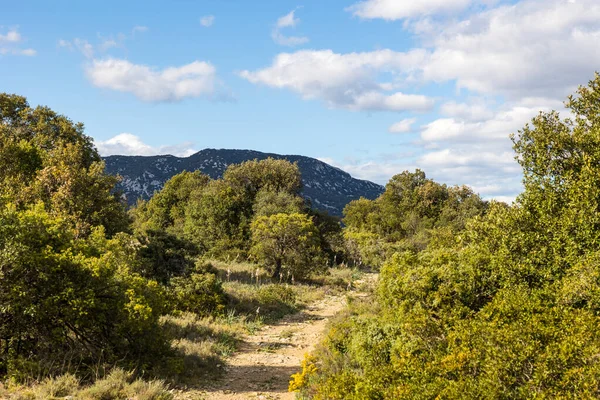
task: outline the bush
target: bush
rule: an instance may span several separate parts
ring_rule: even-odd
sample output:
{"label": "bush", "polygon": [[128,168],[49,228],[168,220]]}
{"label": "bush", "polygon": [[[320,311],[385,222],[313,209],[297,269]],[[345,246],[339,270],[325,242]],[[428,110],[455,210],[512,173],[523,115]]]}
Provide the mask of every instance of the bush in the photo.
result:
{"label": "bush", "polygon": [[60,218],[53,218],[40,206],[20,212],[11,205],[0,210],[0,271],[0,349],[0,375],[8,375],[18,380],[26,379],[30,376],[44,376],[62,372],[63,365],[95,365],[101,362],[121,362],[132,367],[148,368],[155,359],[167,350],[167,344],[158,329],[157,321],[163,310],[164,297],[157,283],[147,280],[132,272],[130,267],[136,260],[135,240],[126,234],[118,234],[112,239],[106,239],[103,228],[95,228],[88,238],[77,238],[74,230]]}
{"label": "bush", "polygon": [[134,380],[133,373],[122,370],[117,368],[113,370],[103,379],[97,381],[90,387],[81,391],[76,398],[83,400],[120,400],[125,399],[148,400],[172,400],[173,396],[162,381],[154,381],[146,382],[140,379]]}
{"label": "bush", "polygon": [[224,311],[227,300],[220,281],[217,277],[214,269],[212,265],[199,262],[194,271],[189,276],[183,277],[178,277],[171,279],[169,290],[173,305],[174,310],[178,311],[191,312],[204,316],[221,313]]}

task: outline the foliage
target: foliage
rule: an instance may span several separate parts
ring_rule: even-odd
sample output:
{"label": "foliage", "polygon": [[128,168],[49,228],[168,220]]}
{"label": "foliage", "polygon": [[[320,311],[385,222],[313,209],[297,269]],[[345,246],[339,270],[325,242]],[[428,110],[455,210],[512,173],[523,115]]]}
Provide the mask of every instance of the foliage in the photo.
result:
{"label": "foliage", "polygon": [[224,311],[226,301],[226,297],[220,282],[214,272],[214,268],[209,264],[205,264],[199,263],[193,272],[189,276],[172,278],[169,287],[169,291],[172,298],[174,309],[178,311],[191,312],[201,316],[206,316],[215,313],[220,313]]}
{"label": "foliage", "polygon": [[169,179],[160,192],[155,193],[151,199],[147,201],[140,201],[132,212],[134,219],[134,226],[136,232],[157,231],[163,230],[173,235],[181,236],[183,232],[183,226],[185,222],[185,213],[186,207],[194,194],[203,189],[209,184],[210,178],[198,171],[192,172],[185,171]]}
{"label": "foliage", "polygon": [[298,195],[283,191],[277,192],[268,191],[263,189],[257,193],[253,207],[254,216],[269,216],[282,213],[289,214],[304,212],[305,204],[304,200]]}
{"label": "foliage", "polygon": [[163,290],[156,281],[146,279],[136,272],[148,269],[139,253],[139,242],[128,234],[130,221],[114,189],[117,178],[104,174],[104,167],[91,139],[85,135],[83,125],[74,123],[46,107],[31,108],[24,97],[0,93],[0,376],[21,380],[72,371],[80,372],[93,365],[98,366],[118,363],[143,370],[150,368],[155,359],[168,351],[167,344],[159,330],[157,321],[164,308]]}
{"label": "foliage", "polygon": [[467,187],[448,187],[427,179],[423,171],[417,170],[413,173],[406,171],[393,177],[386,186],[386,191],[377,199],[373,201],[362,198],[347,205],[344,211],[344,222],[347,228],[344,233],[349,254],[357,263],[378,267],[395,252],[406,250],[419,251],[425,249],[435,232],[443,227],[454,233],[464,229],[466,221],[476,216],[484,214],[488,204]]}
{"label": "foliage", "polygon": [[316,358],[306,353],[302,362],[301,363],[301,372],[292,375],[289,385],[289,392],[298,392],[306,386],[311,375],[315,374],[318,370],[318,369],[315,363],[316,362]]}
{"label": "foliage", "polygon": [[276,214],[268,217],[264,216],[256,218],[252,224],[252,239],[253,243],[252,252],[256,258],[265,264],[275,279],[284,271],[288,271],[296,277],[303,277],[310,273],[312,268],[318,268],[318,259],[320,255],[319,240],[319,233],[310,217],[297,213],[292,214]]}
{"label": "foliage", "polygon": [[198,248],[189,241],[181,238],[164,230],[157,230],[155,231],[148,231],[137,236],[137,240],[141,243],[137,253],[141,261],[135,266],[135,271],[139,273],[146,278],[155,280],[163,284],[167,284],[173,277],[187,277],[194,268],[194,260],[199,254]]}
{"label": "foliage", "polygon": [[25,98],[16,95],[0,94],[0,193],[21,208],[42,201],[49,213],[63,218],[74,227],[78,236],[84,236],[90,233],[93,226],[103,226],[108,236],[127,230],[129,222],[123,206],[113,191],[117,178],[104,174],[104,165],[90,138],[83,133],[84,129],[83,124],[77,124],[45,107],[30,108]]}
{"label": "foliage", "polygon": [[294,194],[298,194],[302,185],[300,172],[296,164],[293,164],[285,160],[277,160],[270,157],[265,160],[257,160],[249,161],[236,165],[230,166],[224,173],[223,180],[236,190],[246,193],[253,200],[257,193],[262,190],[274,193],[283,192]]}
{"label": "foliage", "polygon": [[100,359],[110,362],[123,358],[136,365],[148,363],[158,354],[166,350],[156,323],[163,307],[161,291],[156,282],[146,280],[131,271],[130,266],[136,262],[135,242],[128,235],[120,234],[111,239],[105,239],[103,227],[95,228],[87,239],[78,239],[76,229],[63,219],[49,215],[41,205],[21,211],[11,204],[0,210],[0,340],[0,374],[6,374],[20,378],[24,368],[34,368],[43,374],[58,359],[72,359],[73,363],[92,363]]}
{"label": "foliage", "polygon": [[216,180],[209,183],[205,189],[195,194],[190,201],[186,210],[185,230],[185,236],[202,250],[210,255],[219,255],[234,249],[246,250],[248,239],[252,208],[252,203],[241,193],[237,192],[226,182],[222,180]]}
{"label": "foliage", "polygon": [[[418,253],[413,251],[398,252],[386,261],[381,273],[376,300],[381,309],[375,314],[356,314],[334,327],[318,356],[319,371],[303,391],[317,398],[385,399],[476,398],[596,398],[600,396],[600,363],[596,356],[600,347],[599,322],[600,262],[600,169],[600,78],[598,74],[588,87],[583,87],[566,103],[575,118],[562,120],[557,112],[541,113],[513,138],[517,158],[523,168],[525,190],[512,207],[492,202],[487,214],[463,223],[470,212],[450,213],[446,224],[466,227],[453,241],[444,233]],[[393,184],[403,193],[406,187],[424,187],[420,176]],[[398,232],[405,232],[405,220],[395,221]]]}

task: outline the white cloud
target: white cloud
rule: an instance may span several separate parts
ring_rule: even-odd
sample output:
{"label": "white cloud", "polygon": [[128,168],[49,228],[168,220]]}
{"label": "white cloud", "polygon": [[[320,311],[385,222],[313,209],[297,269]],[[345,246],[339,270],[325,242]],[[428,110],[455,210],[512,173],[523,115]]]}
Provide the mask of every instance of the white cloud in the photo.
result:
{"label": "white cloud", "polygon": [[273,30],[271,35],[273,40],[279,45],[292,47],[300,45],[309,42],[309,38],[304,36],[286,36],[280,31],[285,28],[294,28],[300,23],[300,19],[295,17],[296,10],[292,10],[291,12],[286,15],[279,18]]}
{"label": "white cloud", "polygon": [[320,99],[330,107],[374,111],[384,110],[393,111],[413,110],[422,111],[430,109],[434,102],[425,96],[400,93],[387,93],[396,86],[393,82],[381,82],[378,78],[382,73],[397,70],[409,71],[413,64],[425,55],[421,50],[405,53],[401,53],[385,50],[361,53],[337,54],[330,50],[314,51],[310,50],[291,53],[282,53],[277,56],[270,67],[255,71],[242,71],[239,75],[253,83],[260,83],[271,87],[288,89],[300,94],[304,99]]}
{"label": "white cloud", "polygon": [[0,55],[11,55],[34,56],[37,54],[37,50],[30,48],[22,48],[19,44],[23,42],[23,38],[17,29],[12,29],[5,33],[0,33]]}
{"label": "white cloud", "polygon": [[200,24],[205,27],[210,27],[214,24],[215,18],[215,16],[213,15],[208,15],[200,18]]}
{"label": "white cloud", "polygon": [[518,99],[524,96],[557,96],[561,98],[591,76],[600,63],[600,52],[597,45],[600,41],[600,3],[596,0],[580,0],[573,2],[562,0],[524,0],[515,4],[501,6],[472,16],[459,22],[448,24],[441,33],[432,39],[433,48],[428,58],[421,67],[423,80],[432,81],[456,81],[457,87],[484,94],[504,95],[511,99]]}
{"label": "white cloud", "polygon": [[139,25],[132,27],[130,34],[119,33],[115,35],[109,35],[108,37],[98,34],[97,39],[93,44],[86,39],[76,38],[72,40],[59,39],[56,46],[70,50],[77,49],[85,58],[92,59],[99,53],[108,53],[111,49],[118,48],[124,49],[126,41],[135,37],[136,33],[142,33],[148,31],[148,27]]}
{"label": "white cloud", "polygon": [[274,41],[276,43],[283,46],[293,47],[301,45],[309,42],[308,37],[298,36],[286,36],[277,30],[272,31],[272,38]]}
{"label": "white cloud", "polygon": [[378,18],[388,20],[397,20],[416,17],[426,15],[433,15],[444,12],[461,10],[466,8],[475,0],[420,0],[416,1],[410,0],[367,0],[355,4],[347,8],[346,10],[361,18],[368,19],[373,19]]}
{"label": "white cloud", "polygon": [[74,39],[73,43],[76,49],[80,51],[86,58],[92,58],[94,55],[94,47],[86,40],[85,40],[78,38]]}
{"label": "white cloud", "polygon": [[26,56],[34,56],[38,53],[37,52],[35,49],[27,48],[19,51],[19,54]]}
{"label": "white cloud", "polygon": [[451,101],[442,105],[440,109],[441,114],[445,116],[458,118],[470,121],[479,121],[492,118],[495,113],[482,102],[470,104],[464,103],[459,103]]}
{"label": "white cloud", "polygon": [[[64,48],[70,50],[76,49],[78,51],[86,58],[93,58],[95,51],[94,46],[86,40],[78,38],[76,38],[72,41],[61,39],[58,40],[57,45],[60,48]],[[100,45],[101,48],[104,48],[104,45]],[[107,48],[114,47],[109,45]]]}
{"label": "white cloud", "polygon": [[187,157],[197,152],[193,147],[193,143],[183,143],[179,145],[171,146],[167,146],[153,147],[143,142],[140,137],[129,133],[122,133],[106,141],[97,141],[96,146],[99,152],[102,156],[117,155],[139,155],[146,156],[170,154],[180,157]]}
{"label": "white cloud", "polygon": [[22,38],[18,31],[14,29],[13,29],[4,34],[0,34],[0,42],[11,43],[16,43],[21,42]]}
{"label": "white cloud", "polygon": [[144,65],[134,64],[126,60],[109,58],[101,60],[93,60],[91,64],[87,66],[86,71],[88,77],[92,84],[98,87],[123,92],[131,93],[143,101],[152,102],[178,101],[188,98],[204,96],[209,97],[215,97],[217,81],[215,67],[210,63],[198,61],[178,67],[170,67],[161,70]]}
{"label": "white cloud", "polygon": [[73,48],[73,44],[69,41],[63,39],[59,39],[57,43],[57,46],[61,48],[66,48],[70,50],[74,49]]}
{"label": "white cloud", "polygon": [[118,43],[113,39],[105,39],[100,45],[100,47],[102,51],[106,51],[110,49],[110,48],[117,47],[118,45]]}
{"label": "white cloud", "polygon": [[137,25],[132,28],[132,34],[134,34],[138,32],[142,33],[145,32],[146,32],[150,29],[146,26]]}
{"label": "white cloud", "polygon": [[286,15],[279,18],[276,24],[276,28],[295,27],[300,21],[300,19],[295,17],[295,11],[297,10],[292,10],[291,12]]}
{"label": "white cloud", "polygon": [[405,119],[396,123],[391,126],[390,125],[389,132],[392,133],[407,133],[412,131],[412,127],[415,122],[416,122],[416,118],[411,118],[409,119]]}
{"label": "white cloud", "polygon": [[[421,132],[421,139],[425,142],[439,142],[450,141],[454,143],[463,143],[468,142],[473,143],[487,141],[485,142],[502,142],[508,143],[508,137],[511,133],[515,133],[520,129],[541,111],[550,111],[551,108],[558,109],[564,108],[550,107],[541,105],[537,106],[526,106],[527,102],[523,103],[518,103],[511,106],[507,105],[490,115],[488,119],[473,122],[469,119],[453,118],[440,118],[424,126]],[[495,143],[491,145],[496,147]]]}
{"label": "white cloud", "polygon": [[[306,100],[318,99],[330,107],[367,111],[382,110],[395,111],[404,110],[424,111],[433,102],[425,97],[408,99],[403,95],[433,84],[454,85],[456,100],[447,94],[434,120],[420,128],[420,139],[412,145],[419,145],[419,155],[407,161],[378,158],[338,165],[357,176],[385,183],[392,175],[410,167],[420,167],[444,183],[468,183],[486,196],[511,199],[521,190],[520,169],[512,157],[513,151],[508,135],[517,131],[541,110],[556,109],[564,113],[562,102],[577,86],[592,78],[600,63],[600,3],[596,0],[521,0],[517,2],[498,0],[424,0],[420,1],[368,0],[355,3],[349,10],[364,19],[402,20],[403,28],[412,33],[418,47],[402,52],[383,50],[360,53],[336,53],[331,50],[305,51],[279,54],[269,66],[255,71],[242,71],[241,76],[253,83],[293,91]],[[409,132],[412,124],[402,121],[390,127],[390,131]],[[281,19],[281,24],[293,27],[296,23],[293,14]]]}

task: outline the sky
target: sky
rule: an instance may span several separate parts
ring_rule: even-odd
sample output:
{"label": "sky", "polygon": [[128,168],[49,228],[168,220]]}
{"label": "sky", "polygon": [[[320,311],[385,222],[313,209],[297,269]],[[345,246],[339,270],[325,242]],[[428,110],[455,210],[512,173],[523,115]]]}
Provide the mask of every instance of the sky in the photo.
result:
{"label": "sky", "polygon": [[421,167],[429,177],[446,184],[467,184],[484,197],[510,201],[522,190],[520,168],[514,159],[510,137],[541,111],[556,110],[567,116],[563,103],[567,96],[594,77],[594,72],[600,69],[600,2],[596,0],[268,0],[74,1],[0,1],[0,91],[25,95],[32,106],[43,105],[84,124],[102,155],[122,154],[135,155],[173,154],[184,157],[204,148],[231,148],[316,157],[361,178],[385,184],[394,174]]}

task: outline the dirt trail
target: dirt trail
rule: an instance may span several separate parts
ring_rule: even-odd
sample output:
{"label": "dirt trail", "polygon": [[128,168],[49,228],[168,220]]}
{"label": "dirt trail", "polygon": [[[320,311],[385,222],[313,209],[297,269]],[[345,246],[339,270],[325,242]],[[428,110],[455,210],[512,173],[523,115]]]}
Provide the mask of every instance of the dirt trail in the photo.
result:
{"label": "dirt trail", "polygon": [[305,353],[312,351],[325,329],[328,320],[343,308],[345,304],[345,296],[329,296],[296,314],[288,316],[274,325],[269,325],[264,327],[254,335],[247,335],[239,351],[228,360],[224,377],[214,384],[214,387],[205,389],[204,398],[218,400],[259,399],[269,400],[274,399],[294,399],[294,393],[287,393],[288,386],[291,375],[299,371],[301,362]]}
{"label": "dirt trail", "polygon": [[[288,393],[288,387],[291,375],[298,372],[305,354],[312,351],[324,333],[329,319],[342,310],[346,304],[346,296],[365,297],[367,293],[355,290],[339,295],[329,295],[296,314],[290,315],[273,325],[267,325],[253,335],[246,335],[240,348],[227,362],[223,377],[206,386],[199,392],[184,392],[177,399],[237,400],[245,399],[268,400],[283,400],[295,398],[295,393]],[[377,274],[365,274],[362,280],[354,282],[356,288],[372,285],[377,280]]]}

